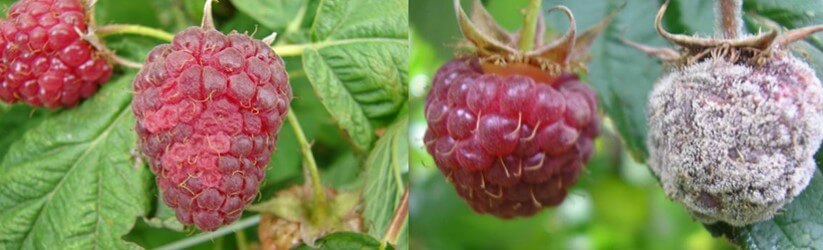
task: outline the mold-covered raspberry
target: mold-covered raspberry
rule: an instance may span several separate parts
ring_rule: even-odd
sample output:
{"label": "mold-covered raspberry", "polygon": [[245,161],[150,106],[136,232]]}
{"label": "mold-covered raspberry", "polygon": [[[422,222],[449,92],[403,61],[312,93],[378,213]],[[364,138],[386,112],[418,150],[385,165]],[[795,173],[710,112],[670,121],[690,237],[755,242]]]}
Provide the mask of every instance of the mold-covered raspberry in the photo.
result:
{"label": "mold-covered raspberry", "polygon": [[779,36],[773,31],[752,36],[737,37],[742,33],[739,18],[740,1],[718,1],[718,12],[727,16],[720,16],[720,38],[700,38],[669,34],[660,25],[666,5],[661,8],[657,16],[657,29],[662,36],[680,46],[682,53],[667,49],[651,48],[635,44],[630,44],[648,53],[662,58],[672,67],[655,85],[649,97],[648,112],[649,133],[647,143],[649,150],[648,164],[660,182],[668,197],[683,204],[696,219],[704,223],[724,222],[733,226],[742,226],[771,218],[805,189],[817,167],[813,158],[823,140],[823,88],[813,69],[805,62],[793,56],[787,49],[792,42],[808,35],[816,29],[798,29]]}

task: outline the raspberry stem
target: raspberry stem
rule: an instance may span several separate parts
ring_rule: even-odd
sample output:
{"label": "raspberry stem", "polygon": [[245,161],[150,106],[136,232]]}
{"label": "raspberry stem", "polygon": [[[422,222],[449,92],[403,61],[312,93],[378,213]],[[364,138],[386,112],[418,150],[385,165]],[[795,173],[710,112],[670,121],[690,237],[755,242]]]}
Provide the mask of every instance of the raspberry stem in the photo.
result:
{"label": "raspberry stem", "polygon": [[235,233],[237,248],[239,250],[248,250],[249,246],[248,248],[247,238],[244,231],[242,230],[237,230]]}
{"label": "raspberry stem", "polygon": [[279,56],[283,57],[298,56],[302,55],[304,50],[310,47],[314,44],[299,44],[297,45],[280,45],[272,46],[272,48]]}
{"label": "raspberry stem", "polygon": [[319,205],[314,207],[321,207],[326,201],[326,199],[323,187],[321,183],[319,172],[311,149],[311,145],[306,138],[298,119],[291,108],[289,108],[286,118],[291,126],[297,138],[301,152],[304,156],[304,163],[303,165],[309,174],[314,195],[314,201]]}
{"label": "raspberry stem", "polygon": [[717,0],[716,13],[716,18],[722,38],[729,39],[737,39],[742,29],[742,16],[741,12],[742,4],[742,0]]}
{"label": "raspberry stem", "polygon": [[159,40],[166,41],[172,41],[173,35],[165,31],[149,27],[137,25],[113,24],[101,26],[96,29],[96,33],[100,38],[112,35],[116,35],[129,34],[138,35],[155,38]]}
{"label": "raspberry stem", "polygon": [[406,187],[402,197],[398,206],[395,210],[388,228],[384,235],[379,249],[384,250],[387,244],[396,244],[399,234],[401,230],[406,223],[408,216],[408,195],[409,191],[408,187]]}
{"label": "raspberry stem", "polygon": [[525,21],[519,42],[519,49],[523,52],[527,52],[532,50],[534,46],[535,34],[537,31],[537,25],[540,11],[541,11],[542,0],[530,0],[528,5],[526,9],[525,17]]}
{"label": "raspberry stem", "polygon": [[254,215],[236,222],[230,225],[219,228],[215,231],[202,233],[196,236],[187,238],[162,246],[156,249],[185,249],[209,241],[219,238],[223,236],[258,224],[260,220],[260,215]]}

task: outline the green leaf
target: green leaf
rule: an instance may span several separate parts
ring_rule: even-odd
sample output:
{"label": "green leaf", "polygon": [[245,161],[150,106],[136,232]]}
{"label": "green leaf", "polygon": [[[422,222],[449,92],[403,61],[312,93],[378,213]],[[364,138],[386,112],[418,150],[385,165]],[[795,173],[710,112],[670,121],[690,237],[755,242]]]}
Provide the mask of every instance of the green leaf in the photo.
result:
{"label": "green leaf", "polygon": [[[654,15],[659,7],[658,3],[654,1],[641,1],[628,1],[627,6],[632,6],[623,9],[613,23],[604,32],[593,47],[591,53],[592,60],[588,65],[588,82],[597,90],[602,107],[621,135],[632,156],[638,161],[643,162],[647,156],[648,152],[645,145],[647,128],[646,119],[646,100],[653,83],[662,74],[660,62],[628,47],[618,39],[622,36],[631,41],[639,41],[652,46],[667,46],[652,27],[654,22]],[[608,8],[604,8],[603,16],[619,5],[622,1],[609,1]],[[626,29],[619,27],[632,27]]]}
{"label": "green leaf", "polygon": [[134,120],[130,107],[132,73],[103,86],[102,90],[76,108],[64,111],[45,120],[24,134],[20,140],[14,143],[0,165],[0,224],[0,249],[28,249],[55,246],[70,249],[114,249],[135,248],[136,246],[121,239],[132,227],[137,217],[145,213],[153,195],[148,193],[147,187],[151,177],[148,169],[136,164],[131,153],[136,143],[136,136],[133,130]]}
{"label": "green leaf", "polygon": [[299,16],[301,12],[305,12],[306,4],[306,0],[231,0],[232,3],[237,9],[251,17],[265,27],[275,30],[280,30],[284,29]]}
{"label": "green leaf", "polygon": [[312,30],[314,41],[330,41],[351,39],[380,37],[381,38],[395,38],[404,40],[408,39],[408,1],[402,0],[324,0],[318,8]]}
{"label": "green leaf", "polygon": [[152,27],[157,27],[161,25],[158,15],[158,9],[154,7],[157,3],[153,2],[141,1],[104,0],[98,0],[95,5],[95,20],[97,24],[121,23],[124,24],[137,24],[146,25]]}
{"label": "green leaf", "polygon": [[393,119],[407,101],[408,63],[408,2],[403,0],[362,0],[358,1],[336,0],[328,0],[320,2],[311,31],[314,43],[308,44],[303,53],[303,67],[315,91],[323,104],[352,142],[356,151],[362,153],[368,151],[375,139],[374,129]]}
{"label": "green leaf", "polygon": [[366,184],[363,197],[364,201],[363,217],[368,225],[368,231],[371,236],[378,238],[382,237],[389,227],[395,210],[399,203],[404,191],[405,182],[402,177],[402,173],[408,169],[408,118],[404,117],[391,126],[383,137],[377,143],[365,163],[365,176]]}
{"label": "green leaf", "polygon": [[[316,241],[315,243],[318,247],[314,248],[304,245],[296,248],[298,250],[312,250],[310,249],[331,250],[343,249],[352,250],[364,250],[379,249],[380,243],[375,239],[367,235],[349,232],[340,232],[336,233],[330,234]],[[388,244],[385,249],[390,250],[395,248]]]}
{"label": "green leaf", "polygon": [[33,108],[24,104],[3,106],[0,106],[0,131],[4,131],[4,136],[0,137],[0,158],[1,160],[11,145],[13,143],[21,137],[25,131],[42,121],[44,117],[53,112],[43,109],[41,110]]}

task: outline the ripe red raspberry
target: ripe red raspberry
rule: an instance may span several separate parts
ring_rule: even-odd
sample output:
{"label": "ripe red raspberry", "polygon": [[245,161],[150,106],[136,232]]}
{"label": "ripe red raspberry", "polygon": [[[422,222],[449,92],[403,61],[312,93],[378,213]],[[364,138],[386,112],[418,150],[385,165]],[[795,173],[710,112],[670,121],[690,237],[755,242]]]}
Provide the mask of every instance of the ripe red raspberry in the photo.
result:
{"label": "ripe red raspberry", "polygon": [[292,98],[291,91],[282,59],[264,42],[233,32],[227,36],[211,28],[191,27],[175,36],[172,43],[157,46],[150,52],[143,68],[136,77],[134,83],[135,92],[133,110],[137,120],[136,130],[139,135],[141,150],[150,160],[151,169],[157,176],[157,182],[165,202],[176,211],[177,218],[185,225],[193,224],[202,230],[213,230],[224,224],[229,224],[240,216],[244,207],[255,197],[277,139],[277,134]]}
{"label": "ripe red raspberry", "polygon": [[521,74],[504,75],[500,73],[486,73],[475,58],[455,60],[443,66],[436,75],[426,103],[426,116],[429,126],[425,136],[428,152],[433,155],[439,169],[455,186],[459,195],[465,199],[476,212],[493,214],[504,218],[532,215],[542,208],[559,204],[566,196],[568,187],[575,182],[584,164],[591,156],[593,149],[593,140],[599,132],[595,94],[593,90],[579,81],[576,75],[566,74],[545,81]]}
{"label": "ripe red raspberry", "polygon": [[[466,40],[473,45],[474,51],[442,66],[436,74],[426,101],[425,114],[429,126],[424,139],[428,151],[433,157],[439,169],[455,187],[458,193],[477,213],[487,213],[504,218],[532,215],[546,207],[556,206],[564,200],[570,186],[575,183],[582,168],[592,155],[594,138],[599,134],[600,125],[595,92],[580,81],[575,73],[594,39],[614,17],[614,13],[579,37],[575,37],[575,23],[571,11],[561,6],[552,9],[563,11],[570,19],[569,32],[557,41],[542,42],[542,37],[530,38],[531,34],[510,34],[495,23],[479,1],[475,1],[474,11],[471,21],[461,7],[459,0],[454,0],[459,25]],[[532,42],[535,49],[521,48],[513,45],[529,47]],[[544,25],[533,25],[539,29]]]}
{"label": "ripe red raspberry", "polygon": [[12,5],[8,10],[8,18],[0,21],[0,100],[11,103],[22,101],[34,106],[57,107],[70,107],[95,93],[100,85],[108,81],[112,72],[112,67],[102,54],[80,36],[77,32],[88,32],[89,13],[80,0],[21,0]]}

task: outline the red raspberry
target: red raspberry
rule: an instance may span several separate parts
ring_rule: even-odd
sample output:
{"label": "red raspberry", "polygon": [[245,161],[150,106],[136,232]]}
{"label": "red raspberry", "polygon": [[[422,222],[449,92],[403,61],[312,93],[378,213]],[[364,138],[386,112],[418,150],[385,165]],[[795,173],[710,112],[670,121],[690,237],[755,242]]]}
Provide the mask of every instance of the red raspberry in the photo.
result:
{"label": "red raspberry", "polygon": [[458,194],[478,213],[488,213],[504,218],[532,215],[544,207],[557,205],[566,197],[568,187],[575,182],[584,164],[591,156],[593,149],[593,140],[599,132],[599,122],[594,91],[579,81],[576,75],[564,74],[558,77],[539,76],[525,73],[523,65],[515,65],[508,67],[482,67],[476,58],[452,60],[438,71],[427,99],[425,112],[429,127],[425,135],[427,150],[433,156],[439,169],[454,184]]}
{"label": "red raspberry", "polygon": [[79,0],[20,0],[8,9],[8,19],[0,20],[0,75],[0,100],[11,103],[21,100],[33,106],[58,107],[70,107],[95,93],[100,85],[108,81],[112,72],[112,66],[91,44],[81,38],[78,32],[87,33],[88,18],[86,10]]}
{"label": "red raspberry", "polygon": [[151,169],[157,176],[157,182],[166,203],[176,211],[177,218],[185,225],[193,224],[202,230],[213,230],[222,225],[231,223],[240,216],[244,207],[255,197],[277,139],[277,134],[290,103],[292,96],[283,61],[267,44],[235,32],[226,36],[213,29],[191,27],[175,36],[172,43],[157,46],[149,54],[144,67],[134,79],[135,92],[133,110],[137,120],[136,130],[140,139],[141,150],[150,160]]}

